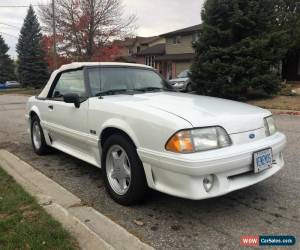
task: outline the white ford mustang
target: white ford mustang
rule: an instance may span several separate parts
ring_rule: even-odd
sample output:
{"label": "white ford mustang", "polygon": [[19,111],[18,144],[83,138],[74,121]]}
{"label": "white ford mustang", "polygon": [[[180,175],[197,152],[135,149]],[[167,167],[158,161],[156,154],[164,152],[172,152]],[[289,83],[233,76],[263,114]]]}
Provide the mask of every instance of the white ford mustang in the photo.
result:
{"label": "white ford mustang", "polygon": [[143,198],[148,187],[175,196],[191,199],[204,199],[222,195],[257,183],[271,176],[280,170],[284,164],[282,153],[287,138],[276,130],[273,119],[269,111],[242,103],[215,98],[174,92],[155,70],[144,65],[115,63],[73,63],[62,67],[53,73],[48,83],[39,96],[31,97],[28,102],[26,115],[30,127],[33,149],[38,154],[45,154],[51,146],[98,167],[102,167],[107,190],[113,199],[123,205],[134,204]]}

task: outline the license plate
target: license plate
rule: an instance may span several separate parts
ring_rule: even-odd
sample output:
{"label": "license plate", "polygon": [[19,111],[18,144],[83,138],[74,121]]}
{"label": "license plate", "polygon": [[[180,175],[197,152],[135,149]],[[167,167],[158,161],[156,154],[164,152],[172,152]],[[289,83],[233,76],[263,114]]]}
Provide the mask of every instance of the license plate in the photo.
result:
{"label": "license plate", "polygon": [[271,148],[267,149],[265,149],[254,153],[253,155],[254,163],[254,171],[255,173],[259,173],[263,171],[272,167],[273,157]]}

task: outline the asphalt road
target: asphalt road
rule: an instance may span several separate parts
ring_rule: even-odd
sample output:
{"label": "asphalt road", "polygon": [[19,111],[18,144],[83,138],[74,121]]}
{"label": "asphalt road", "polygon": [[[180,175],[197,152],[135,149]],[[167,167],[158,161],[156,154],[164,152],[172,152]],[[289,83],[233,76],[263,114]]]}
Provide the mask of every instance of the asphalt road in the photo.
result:
{"label": "asphalt road", "polygon": [[[240,249],[239,240],[241,235],[294,235],[300,241],[300,117],[288,116],[276,116],[277,126],[288,136],[288,143],[285,153],[286,167],[276,175],[261,183],[243,190],[237,191],[225,196],[208,200],[198,201],[193,201],[176,198],[153,191],[149,195],[145,203],[134,207],[123,207],[115,203],[109,198],[104,189],[101,170],[65,154],[57,151],[48,156],[40,157],[34,154],[30,144],[29,136],[26,131],[26,126],[24,116],[26,96],[2,95],[0,99],[0,147],[9,150],[78,196],[87,204],[92,206],[118,223],[147,243],[158,249]],[[141,221],[143,225],[136,225],[135,220]],[[300,249],[299,241],[297,246],[288,249]]]}

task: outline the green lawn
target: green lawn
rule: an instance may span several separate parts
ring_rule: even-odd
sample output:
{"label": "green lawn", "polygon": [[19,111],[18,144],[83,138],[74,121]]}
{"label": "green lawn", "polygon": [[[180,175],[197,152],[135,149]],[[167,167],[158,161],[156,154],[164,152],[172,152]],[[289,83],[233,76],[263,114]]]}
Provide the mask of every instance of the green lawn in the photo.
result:
{"label": "green lawn", "polygon": [[0,167],[0,250],[29,249],[51,249],[55,250],[64,249],[79,249],[77,242],[71,237],[69,233],[64,230],[61,225],[57,222],[40,207],[34,199],[22,189],[22,187],[17,184],[12,177],[8,176]]}
{"label": "green lawn", "polygon": [[34,95],[38,95],[41,91],[40,89],[26,88],[16,88],[14,89],[0,89],[0,95],[9,94],[18,94],[31,96]]}

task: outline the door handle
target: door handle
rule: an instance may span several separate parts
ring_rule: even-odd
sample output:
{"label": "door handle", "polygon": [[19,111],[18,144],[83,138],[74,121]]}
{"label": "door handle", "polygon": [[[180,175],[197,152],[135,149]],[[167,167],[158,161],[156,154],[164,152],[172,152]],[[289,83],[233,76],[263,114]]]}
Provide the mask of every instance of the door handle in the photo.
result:
{"label": "door handle", "polygon": [[53,110],[54,109],[53,105],[50,105],[48,106],[49,110]]}

